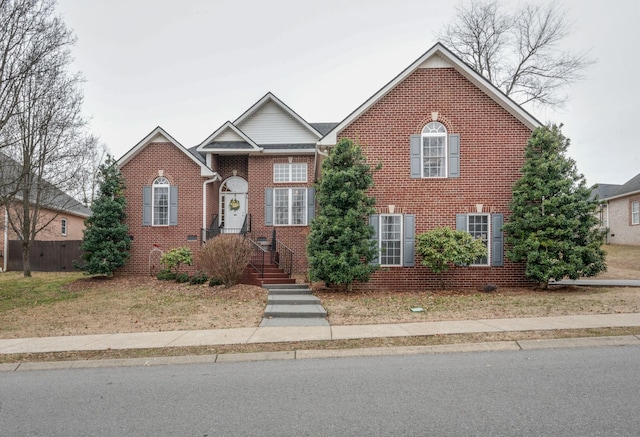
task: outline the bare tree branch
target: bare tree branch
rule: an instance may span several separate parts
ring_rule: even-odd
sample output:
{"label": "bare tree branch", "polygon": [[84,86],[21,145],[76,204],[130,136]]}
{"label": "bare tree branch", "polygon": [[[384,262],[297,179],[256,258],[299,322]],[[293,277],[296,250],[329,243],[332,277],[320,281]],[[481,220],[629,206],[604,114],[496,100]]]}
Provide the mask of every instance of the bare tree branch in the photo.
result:
{"label": "bare tree branch", "polygon": [[62,21],[54,15],[55,0],[0,0],[0,23],[6,24],[6,31],[0,30],[0,91],[0,142],[3,164],[0,168],[0,204],[8,209],[8,224],[22,242],[24,276],[30,276],[29,253],[32,243],[61,213],[80,204],[66,193],[81,190],[86,166],[94,159],[97,142],[84,132],[87,124],[81,113],[83,97],[80,87],[82,80],[81,75],[69,73],[70,47],[75,40]]}
{"label": "bare tree branch", "polygon": [[565,11],[555,3],[551,2],[544,5],[526,3],[513,12],[501,8],[496,1],[471,0],[457,7],[457,15],[453,22],[443,28],[439,36],[440,40],[466,63],[518,103],[548,106],[561,106],[568,99],[562,88],[583,79],[583,72],[594,63],[585,53],[576,54],[561,50],[561,42],[572,30]]}

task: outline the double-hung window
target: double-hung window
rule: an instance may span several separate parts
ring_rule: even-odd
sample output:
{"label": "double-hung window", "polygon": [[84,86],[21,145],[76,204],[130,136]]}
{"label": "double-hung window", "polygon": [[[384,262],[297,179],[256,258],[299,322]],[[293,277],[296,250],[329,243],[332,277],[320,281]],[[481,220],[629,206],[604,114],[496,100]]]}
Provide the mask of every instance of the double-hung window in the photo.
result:
{"label": "double-hung window", "polygon": [[65,218],[61,219],[61,234],[62,236],[66,236],[67,234],[67,220],[68,219]]}
{"label": "double-hung window", "polygon": [[158,177],[153,181],[152,190],[152,222],[154,226],[165,226],[169,225],[169,181],[164,177]]}
{"label": "double-hung window", "polygon": [[445,178],[459,178],[461,173],[460,168],[460,134],[449,134],[445,126],[441,123],[432,120],[425,126],[420,134],[410,135],[410,175],[412,179]]}
{"label": "double-hung window", "polygon": [[142,195],[143,210],[142,221],[142,226],[176,226],[178,223],[178,187],[170,185],[169,180],[163,176],[159,176],[153,180],[152,184],[143,186]]}
{"label": "double-hung window", "polygon": [[396,214],[392,215],[388,214],[380,214],[380,237],[379,241],[380,261],[380,266],[402,266],[402,238],[403,234],[402,225],[402,215]]}
{"label": "double-hung window", "polygon": [[484,214],[478,213],[471,213],[469,214],[458,214],[456,217],[456,229],[467,232],[473,237],[481,241],[487,249],[487,256],[476,260],[470,265],[477,266],[485,266],[502,267],[504,264],[504,238],[502,229],[504,217],[501,213]]}
{"label": "double-hung window", "polygon": [[[487,250],[487,255],[489,250],[489,234],[490,230],[489,221],[489,214],[469,214],[467,220],[467,230],[470,235],[476,239],[481,241]],[[479,258],[474,261],[472,265],[489,265],[489,257],[487,256]]]}
{"label": "double-hung window", "polygon": [[274,183],[285,183],[296,182],[307,183],[307,163],[276,163],[274,166]]}
{"label": "double-hung window", "polygon": [[631,203],[631,223],[632,225],[636,225],[640,224],[640,201],[634,201],[632,202]]}
{"label": "double-hung window", "polygon": [[274,198],[274,225],[307,225],[307,188],[276,188],[273,190]]}
{"label": "double-hung window", "polygon": [[423,128],[422,135],[422,176],[427,178],[436,177],[447,177],[447,132],[445,126],[438,122],[430,122]]}
{"label": "double-hung window", "polygon": [[374,214],[369,217],[369,224],[373,229],[373,235],[372,239],[377,249],[377,256],[371,263],[386,267],[415,267],[415,214]]}

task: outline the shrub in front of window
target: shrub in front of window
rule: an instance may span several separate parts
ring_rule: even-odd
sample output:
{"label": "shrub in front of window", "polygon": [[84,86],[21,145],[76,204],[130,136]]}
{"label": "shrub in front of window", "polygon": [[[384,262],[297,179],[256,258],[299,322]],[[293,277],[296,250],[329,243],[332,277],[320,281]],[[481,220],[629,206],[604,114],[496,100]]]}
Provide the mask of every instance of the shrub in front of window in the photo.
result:
{"label": "shrub in front of window", "polygon": [[458,265],[468,265],[480,258],[487,257],[487,249],[481,240],[475,239],[467,232],[456,230],[446,227],[439,227],[417,236],[416,243],[416,252],[422,256],[422,264],[437,274],[441,274],[448,270],[452,267]]}
{"label": "shrub in front of window", "polygon": [[181,265],[187,265],[189,266],[193,264],[193,255],[191,250],[187,247],[179,247],[170,250],[162,255],[160,262],[163,265],[168,269],[175,272],[175,273],[179,273]]}
{"label": "shrub in front of window", "polygon": [[222,234],[204,243],[198,254],[198,260],[199,264],[208,275],[221,280],[227,288],[237,284],[247,265],[253,252],[253,246],[249,240],[238,234]]}

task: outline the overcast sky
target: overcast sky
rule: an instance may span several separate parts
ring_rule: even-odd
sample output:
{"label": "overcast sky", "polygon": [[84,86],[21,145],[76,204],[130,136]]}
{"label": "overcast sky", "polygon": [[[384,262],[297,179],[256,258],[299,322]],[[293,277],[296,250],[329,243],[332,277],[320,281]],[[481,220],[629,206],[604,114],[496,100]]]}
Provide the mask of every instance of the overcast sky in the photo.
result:
{"label": "overcast sky", "polygon": [[[308,122],[340,121],[437,42],[436,33],[454,16],[456,2],[437,0],[277,0],[271,1],[171,0],[59,0],[58,11],[79,39],[74,49],[74,68],[84,74],[85,114],[91,118],[91,128],[117,159],[159,125],[186,147],[196,146],[226,121],[233,120],[270,90]],[[547,113],[529,109],[541,122],[564,123],[563,133],[573,141],[569,153],[589,183],[623,183],[640,172],[640,144],[635,133],[640,98],[638,44],[640,40],[640,0],[558,0],[566,9],[575,29],[566,40],[566,49],[587,51],[598,63],[587,71],[587,79],[569,88],[570,102],[561,110]]]}

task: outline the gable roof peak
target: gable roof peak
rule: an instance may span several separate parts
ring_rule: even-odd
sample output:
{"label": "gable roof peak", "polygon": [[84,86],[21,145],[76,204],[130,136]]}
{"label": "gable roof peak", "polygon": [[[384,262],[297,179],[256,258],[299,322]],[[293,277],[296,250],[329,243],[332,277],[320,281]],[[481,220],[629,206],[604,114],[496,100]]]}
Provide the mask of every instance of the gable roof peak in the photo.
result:
{"label": "gable roof peak", "polygon": [[201,171],[201,176],[212,177],[218,177],[217,173],[212,170],[195,156],[186,148],[176,140],[161,127],[159,125],[120,158],[118,159],[117,164],[120,169],[125,165],[148,145],[154,142],[158,142],[158,138],[161,137],[174,146],[200,167]]}
{"label": "gable roof peak", "polygon": [[[319,144],[330,146],[335,144],[337,140],[337,134],[345,128],[414,72],[420,68],[435,68],[444,66],[437,64],[446,63],[448,67],[453,68],[461,74],[489,97],[530,129],[533,130],[542,125],[539,121],[505,94],[498,88],[477,72],[439,41],[402,71],[350,114],[320,140]],[[440,62],[429,63],[436,57]]]}
{"label": "gable roof peak", "polygon": [[[230,121],[227,121],[203,141],[196,149],[199,152],[204,153],[214,151],[234,152],[238,151],[247,152],[259,152],[264,150],[259,146],[237,126]],[[220,137],[229,132],[233,133],[231,135],[238,138],[232,138],[234,139],[225,138],[217,142],[219,144],[212,144]]]}
{"label": "gable roof peak", "polygon": [[235,125],[239,126],[246,120],[260,110],[263,106],[269,102],[272,102],[289,115],[319,139],[323,136],[315,128],[270,91],[250,107],[234,121]]}

